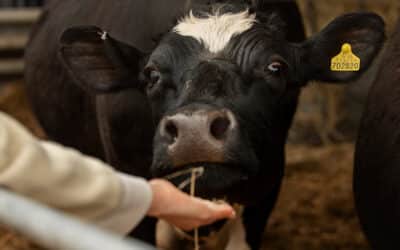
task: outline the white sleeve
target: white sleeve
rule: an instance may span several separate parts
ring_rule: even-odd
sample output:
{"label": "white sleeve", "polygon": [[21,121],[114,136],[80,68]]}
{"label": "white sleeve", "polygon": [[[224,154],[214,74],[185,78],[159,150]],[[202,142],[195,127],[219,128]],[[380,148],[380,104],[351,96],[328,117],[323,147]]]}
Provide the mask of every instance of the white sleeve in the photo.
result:
{"label": "white sleeve", "polygon": [[83,155],[77,151],[54,143],[39,141],[14,120],[0,112],[0,184],[16,192],[89,221],[93,223],[122,234],[129,232],[145,215],[150,205],[152,198],[151,190],[147,182],[140,178],[120,174],[104,163],[94,158]]}

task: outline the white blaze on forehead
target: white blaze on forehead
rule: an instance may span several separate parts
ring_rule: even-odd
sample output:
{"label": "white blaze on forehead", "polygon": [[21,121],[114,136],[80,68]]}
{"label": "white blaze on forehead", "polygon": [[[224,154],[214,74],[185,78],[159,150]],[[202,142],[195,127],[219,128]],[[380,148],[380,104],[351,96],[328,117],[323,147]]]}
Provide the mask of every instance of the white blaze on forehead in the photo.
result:
{"label": "white blaze on forehead", "polygon": [[210,52],[216,53],[224,49],[234,35],[240,34],[250,29],[256,21],[256,17],[255,14],[250,14],[248,10],[237,13],[230,13],[220,14],[218,13],[202,18],[195,17],[191,11],[189,15],[182,19],[174,29],[174,32],[184,36],[190,36],[203,43]]}

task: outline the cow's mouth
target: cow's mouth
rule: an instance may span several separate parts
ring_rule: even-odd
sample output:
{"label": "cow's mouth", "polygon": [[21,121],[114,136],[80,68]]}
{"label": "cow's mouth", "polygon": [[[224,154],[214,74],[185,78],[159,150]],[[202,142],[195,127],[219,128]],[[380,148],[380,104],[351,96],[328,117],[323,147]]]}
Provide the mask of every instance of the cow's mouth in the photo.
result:
{"label": "cow's mouth", "polygon": [[169,169],[158,174],[158,177],[167,179],[186,193],[190,193],[191,182],[193,173],[195,179],[194,192],[195,196],[211,200],[223,200],[229,203],[233,203],[237,202],[234,194],[240,184],[248,180],[249,176],[240,165],[227,163],[197,162],[199,163],[191,163],[183,166],[164,168],[165,169]]}
{"label": "cow's mouth", "polygon": [[[206,162],[201,162],[197,163],[193,163],[178,167],[171,171],[164,172],[162,177],[169,180],[186,193],[190,193],[194,190],[194,196],[204,198],[216,203],[226,203],[232,206],[237,205],[234,197],[232,191],[236,185],[248,179],[247,175],[237,165],[231,164],[212,163]],[[199,228],[199,236],[202,238],[206,238],[210,235],[219,231],[225,224],[228,220],[221,220]],[[193,235],[193,231],[189,232],[185,232],[188,239],[190,235]],[[194,185],[191,185],[193,181],[194,179]]]}

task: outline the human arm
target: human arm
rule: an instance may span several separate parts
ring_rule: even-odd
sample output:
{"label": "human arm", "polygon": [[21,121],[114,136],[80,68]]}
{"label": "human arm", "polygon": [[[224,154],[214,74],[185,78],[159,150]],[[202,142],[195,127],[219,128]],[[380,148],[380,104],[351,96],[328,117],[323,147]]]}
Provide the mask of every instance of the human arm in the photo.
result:
{"label": "human arm", "polygon": [[225,205],[218,206],[210,202],[190,197],[180,191],[167,181],[159,180],[154,180],[149,183],[143,179],[119,173],[106,164],[94,158],[83,155],[75,150],[66,148],[55,143],[40,141],[34,137],[12,118],[0,112],[0,185],[26,196],[96,224],[104,228],[123,234],[129,232],[146,214],[162,218],[183,229],[190,229],[224,217],[230,218],[234,215],[231,207]]}
{"label": "human arm", "polygon": [[134,177],[118,173],[106,164],[94,158],[83,155],[75,150],[63,147],[55,143],[40,141],[34,137],[12,118],[0,112],[0,185],[25,196],[59,209],[110,230],[123,234],[128,232],[140,221],[147,211],[152,199],[152,192],[150,187],[144,179]]}

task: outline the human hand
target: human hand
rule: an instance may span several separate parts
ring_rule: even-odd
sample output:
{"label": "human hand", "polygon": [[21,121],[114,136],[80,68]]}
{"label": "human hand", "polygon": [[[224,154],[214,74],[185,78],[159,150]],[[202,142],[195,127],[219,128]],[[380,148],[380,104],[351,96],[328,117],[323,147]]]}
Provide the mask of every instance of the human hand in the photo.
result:
{"label": "human hand", "polygon": [[198,198],[192,197],[178,189],[168,181],[160,179],[152,179],[149,183],[153,192],[153,198],[152,203],[148,212],[149,216],[160,218],[175,226],[184,230],[191,230],[200,226],[210,224],[221,219],[233,219],[235,215],[234,209],[230,206],[226,204],[216,204],[212,202]]}

